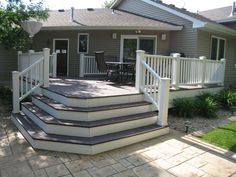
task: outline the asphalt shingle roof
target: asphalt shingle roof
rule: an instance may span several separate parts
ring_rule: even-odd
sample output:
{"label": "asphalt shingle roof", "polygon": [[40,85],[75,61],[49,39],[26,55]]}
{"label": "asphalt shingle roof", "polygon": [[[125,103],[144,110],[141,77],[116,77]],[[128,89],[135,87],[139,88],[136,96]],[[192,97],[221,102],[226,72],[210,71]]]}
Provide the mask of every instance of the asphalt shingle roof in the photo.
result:
{"label": "asphalt shingle roof", "polygon": [[219,8],[203,11],[199,12],[199,14],[208,18],[215,21],[219,21],[229,19],[235,19],[236,21],[236,15],[232,16],[231,15],[232,10],[232,6],[229,6],[225,7]]}
{"label": "asphalt shingle roof", "polygon": [[129,27],[142,27],[146,28],[151,27],[164,28],[162,29],[168,28],[172,28],[179,27],[176,25],[167,23],[152,19],[147,18],[129,13],[117,10],[114,11],[114,14],[112,9],[94,9],[90,10],[86,9],[75,9],[74,12],[74,22],[71,22],[70,19],[71,14],[71,10],[65,10],[64,12],[54,11],[50,11],[50,17],[46,20],[48,21],[43,22],[43,27],[67,27],[71,26],[78,27]]}

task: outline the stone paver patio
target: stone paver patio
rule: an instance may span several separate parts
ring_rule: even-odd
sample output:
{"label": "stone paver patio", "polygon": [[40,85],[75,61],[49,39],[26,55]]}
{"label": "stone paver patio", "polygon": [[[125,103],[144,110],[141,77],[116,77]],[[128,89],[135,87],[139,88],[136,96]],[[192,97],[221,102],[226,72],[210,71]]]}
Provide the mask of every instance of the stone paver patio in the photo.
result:
{"label": "stone paver patio", "polygon": [[175,176],[182,177],[193,177],[202,176],[207,177],[216,176],[223,177],[229,176],[236,177],[236,154],[234,154],[199,141],[199,140],[176,131],[172,130],[170,134],[165,136],[111,151],[93,156],[64,153],[39,150],[33,150],[11,122],[8,116],[4,117],[1,116],[0,136],[0,177],[55,177],[59,176],[68,177],[105,177],[109,176],[116,177],[171,177]]}

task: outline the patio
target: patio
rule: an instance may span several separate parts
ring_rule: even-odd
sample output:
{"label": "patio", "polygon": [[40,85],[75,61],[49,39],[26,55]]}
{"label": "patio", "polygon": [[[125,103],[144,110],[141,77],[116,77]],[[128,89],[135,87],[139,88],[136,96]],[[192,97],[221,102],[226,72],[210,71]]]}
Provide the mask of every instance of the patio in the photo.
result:
{"label": "patio", "polygon": [[33,149],[27,142],[22,135],[16,128],[10,120],[9,114],[1,111],[0,142],[0,177],[48,177],[52,176],[77,177],[104,177],[108,176],[119,177],[158,177],[176,176],[180,177],[201,176],[221,176],[219,177],[229,176],[234,177],[236,174],[236,155],[205,143],[200,142],[191,136],[173,130],[167,135],[140,143],[92,156],[46,151]]}

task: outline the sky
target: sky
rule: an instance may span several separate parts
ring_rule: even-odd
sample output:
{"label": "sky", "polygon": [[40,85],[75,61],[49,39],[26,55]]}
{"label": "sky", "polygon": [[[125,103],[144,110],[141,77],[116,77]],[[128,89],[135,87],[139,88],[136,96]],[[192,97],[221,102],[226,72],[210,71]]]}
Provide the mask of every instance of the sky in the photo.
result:
{"label": "sky", "polygon": [[[232,5],[233,3],[233,1],[236,1],[236,0],[162,0],[165,3],[169,4],[173,4],[177,6],[178,7],[183,8],[183,7],[190,11],[194,12],[217,8]],[[46,6],[52,10],[63,9],[70,9],[71,7],[80,8],[100,8],[104,2],[106,0],[44,0]],[[2,0],[0,0],[0,1],[4,1]],[[29,0],[24,0],[27,1]],[[33,0],[36,1],[38,0]]]}

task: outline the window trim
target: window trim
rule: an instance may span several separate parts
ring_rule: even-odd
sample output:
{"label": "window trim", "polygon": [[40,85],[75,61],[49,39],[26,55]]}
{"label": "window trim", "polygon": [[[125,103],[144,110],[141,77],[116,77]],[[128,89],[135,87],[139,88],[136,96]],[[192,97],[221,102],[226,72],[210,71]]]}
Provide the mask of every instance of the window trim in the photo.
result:
{"label": "window trim", "polygon": [[211,38],[210,53],[210,57],[212,61],[214,59],[211,58],[212,54],[212,46],[213,38],[217,39],[217,47],[216,60],[220,60],[219,57],[219,52],[220,42],[218,41],[223,40],[225,41],[224,48],[224,54],[223,58],[225,58],[226,50],[227,41],[226,38],[221,37],[213,35],[212,34]]}
{"label": "window trim", "polygon": [[[89,33],[78,33],[77,46],[77,53],[80,54],[88,54],[89,52]],[[85,52],[81,52],[79,51],[80,45],[80,41],[79,40],[81,35],[86,35],[87,37],[87,51]]]}

